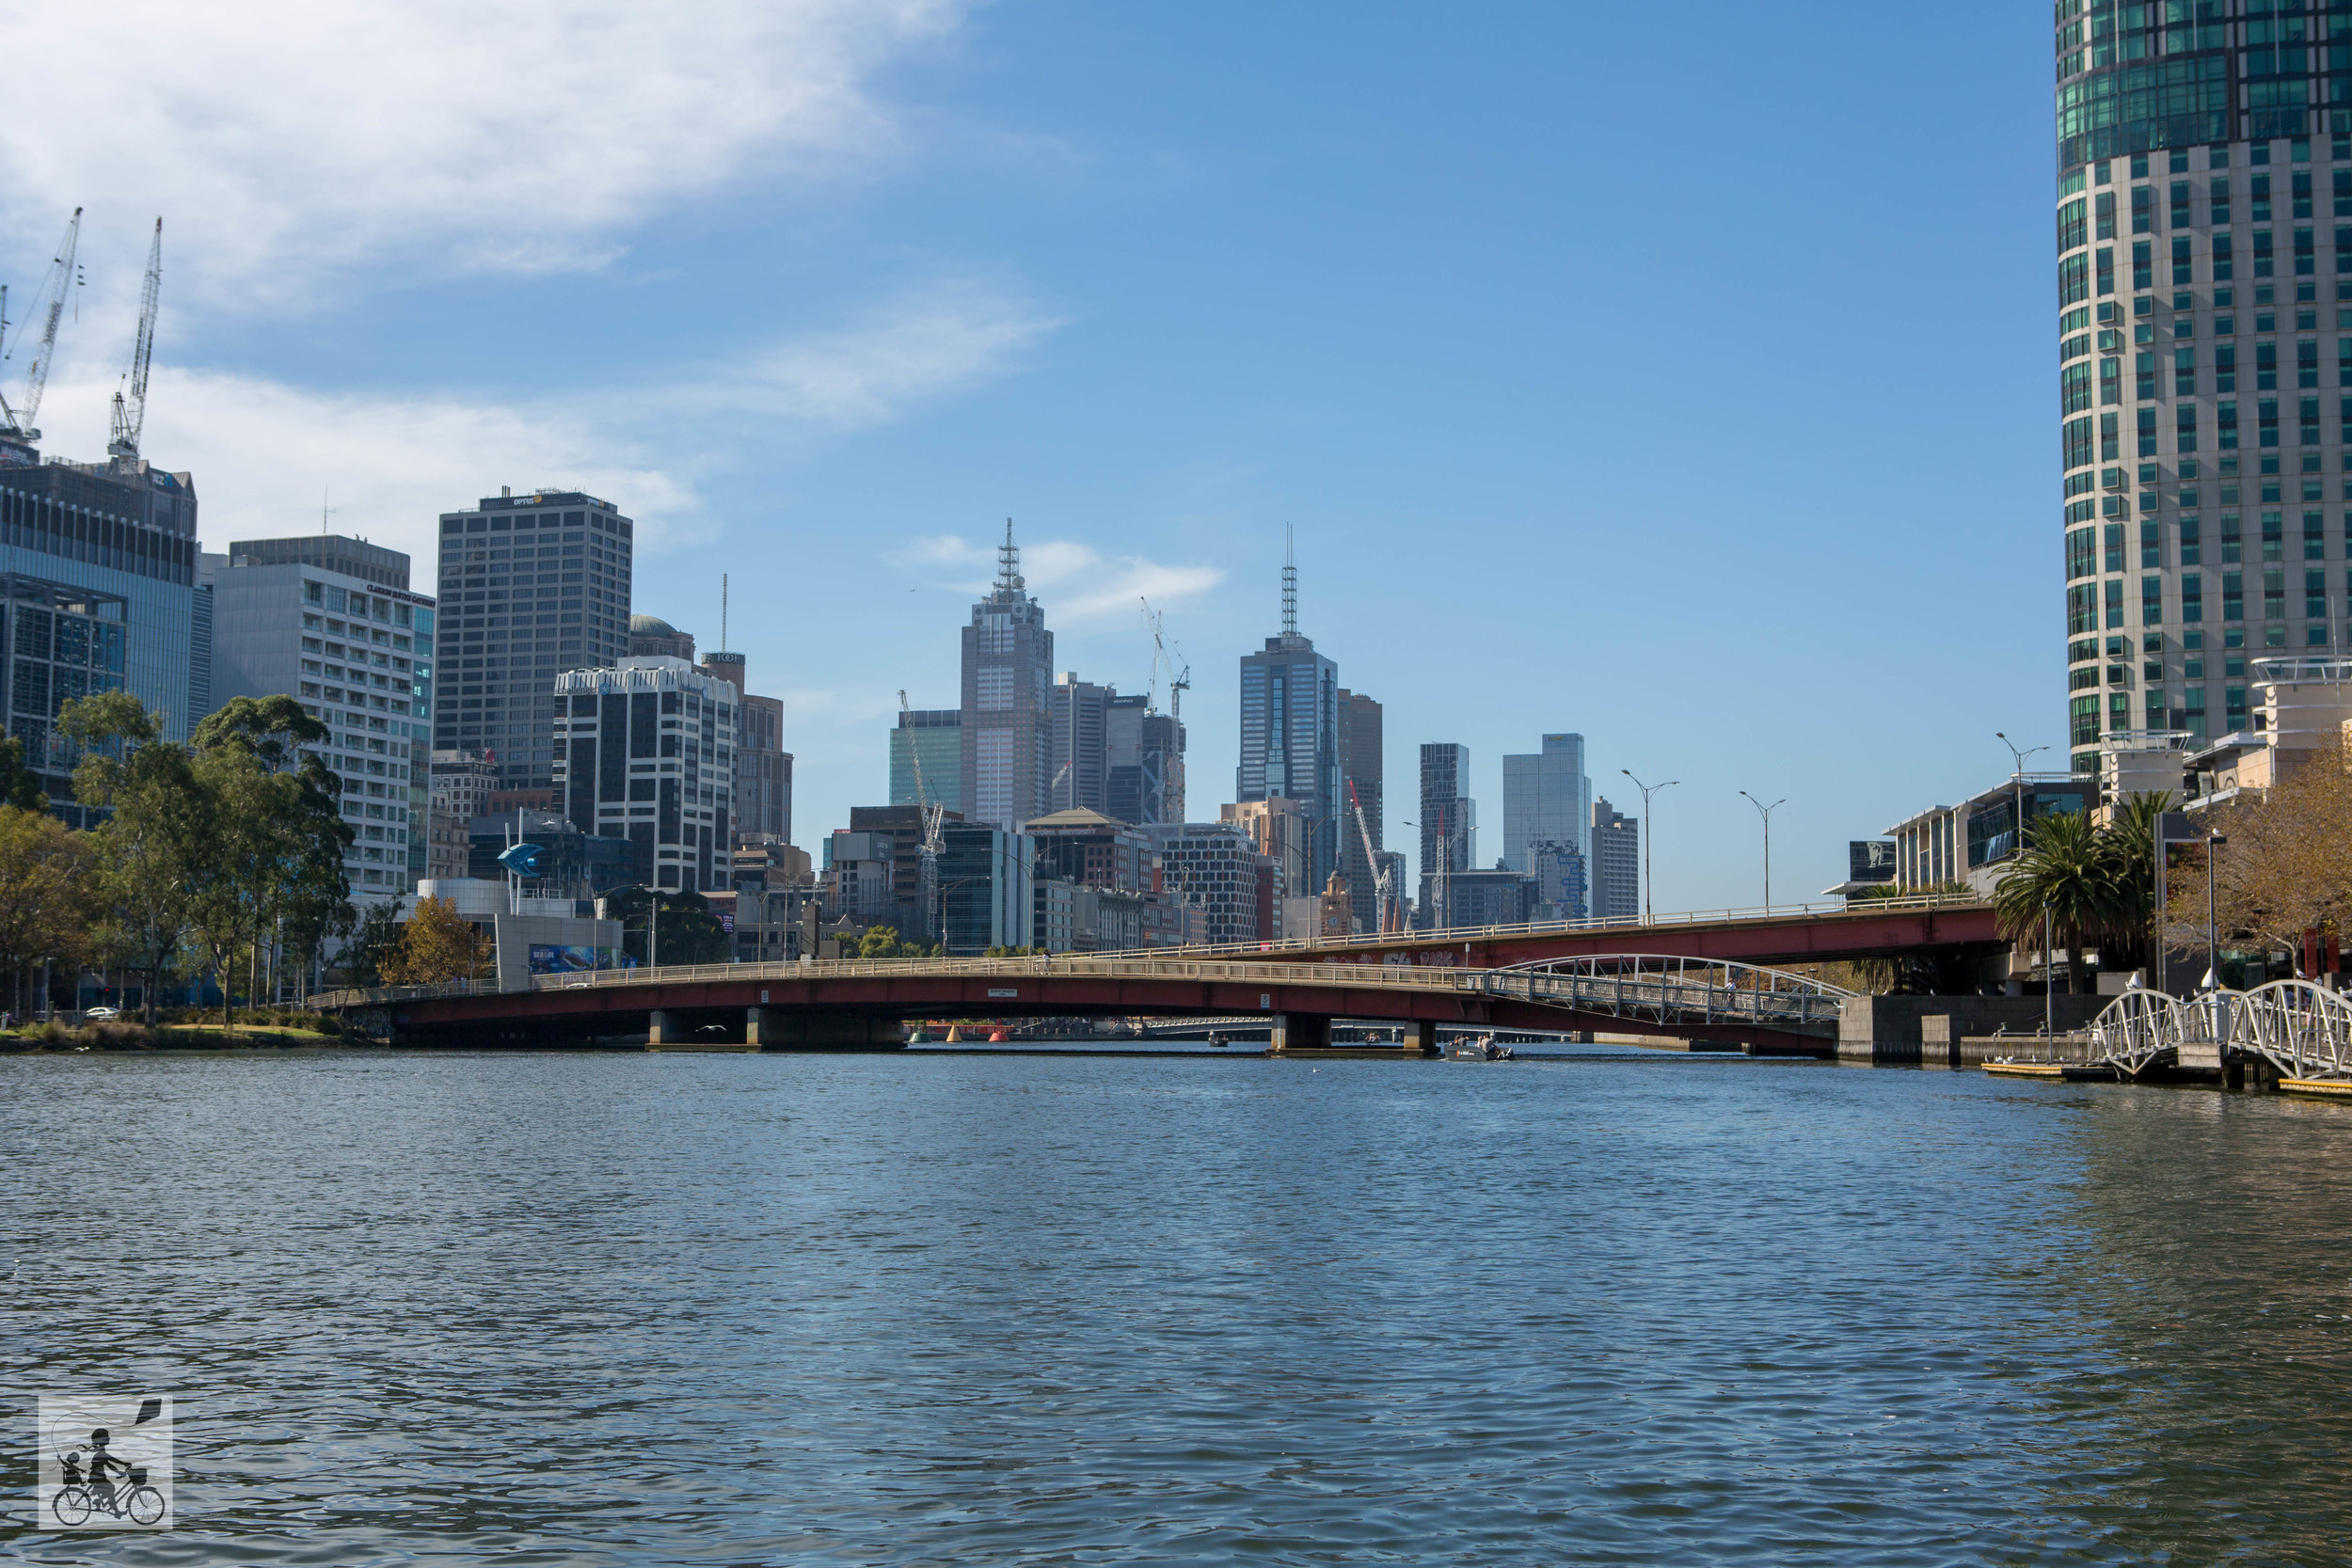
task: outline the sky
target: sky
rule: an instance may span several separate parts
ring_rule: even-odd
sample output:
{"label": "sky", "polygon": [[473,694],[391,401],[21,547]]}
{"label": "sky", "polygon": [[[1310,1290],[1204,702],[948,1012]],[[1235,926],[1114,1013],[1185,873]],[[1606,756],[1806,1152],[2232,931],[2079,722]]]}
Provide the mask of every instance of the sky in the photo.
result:
{"label": "sky", "polygon": [[1386,710],[1387,843],[1412,851],[1420,744],[1469,745],[1486,862],[1502,852],[1502,755],[1581,732],[1597,791],[1639,814],[1623,768],[1653,784],[1657,908],[1747,907],[1765,894],[1758,800],[1772,803],[1772,895],[1785,903],[1843,879],[1848,841],[1992,785],[2012,769],[1997,730],[2065,768],[2053,304],[2051,75],[2043,11],[1829,4],[1183,5],[853,0],[476,6],[445,0],[87,8],[40,0],[8,8],[25,72],[0,130],[0,280],[29,296],[77,205],[84,273],[40,420],[53,455],[102,457],[152,222],[165,219],[165,283],[144,451],[196,477],[206,545],[332,529],[409,551],[429,592],[437,515],[513,487],[584,487],[638,519],[635,606],[719,646],[721,574],[754,689],[783,698],[803,846],[887,795],[886,737],[898,705],[953,706],[960,631],[1009,518],[1065,671],[1136,691],[1152,679],[1147,597],[1185,665],[1191,816],[1209,819],[1233,791],[1238,658],[1278,629],[1284,531],[1295,531],[1303,631]]}

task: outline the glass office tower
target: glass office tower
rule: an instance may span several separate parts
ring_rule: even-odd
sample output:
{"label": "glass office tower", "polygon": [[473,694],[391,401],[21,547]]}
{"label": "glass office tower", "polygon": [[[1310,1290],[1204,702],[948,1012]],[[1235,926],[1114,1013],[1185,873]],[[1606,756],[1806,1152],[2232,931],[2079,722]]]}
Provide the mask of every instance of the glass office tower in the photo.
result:
{"label": "glass office tower", "polygon": [[2344,467],[2352,404],[2352,14],[2289,0],[2180,0],[2122,5],[2063,0],[2056,7],[2058,294],[2070,749],[2075,772],[2095,770],[2103,745],[2136,731],[2186,731],[2209,740],[2248,727],[2249,668],[2262,657],[2333,653],[2344,643],[2352,475]]}

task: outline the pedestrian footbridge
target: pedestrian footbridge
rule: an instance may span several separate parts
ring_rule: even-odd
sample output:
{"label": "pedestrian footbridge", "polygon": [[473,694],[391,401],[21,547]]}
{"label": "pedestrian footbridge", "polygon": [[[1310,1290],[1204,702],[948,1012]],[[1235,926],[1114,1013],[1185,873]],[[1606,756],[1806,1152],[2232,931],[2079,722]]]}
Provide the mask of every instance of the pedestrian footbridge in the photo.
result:
{"label": "pedestrian footbridge", "polygon": [[2090,1058],[2126,1078],[2138,1079],[2161,1068],[2228,1069],[2256,1060],[2266,1062],[2284,1081],[2352,1088],[2352,999],[2304,980],[2280,980],[2246,991],[2217,990],[2185,1000],[2153,990],[2128,990],[2102,1012],[2090,1026]]}

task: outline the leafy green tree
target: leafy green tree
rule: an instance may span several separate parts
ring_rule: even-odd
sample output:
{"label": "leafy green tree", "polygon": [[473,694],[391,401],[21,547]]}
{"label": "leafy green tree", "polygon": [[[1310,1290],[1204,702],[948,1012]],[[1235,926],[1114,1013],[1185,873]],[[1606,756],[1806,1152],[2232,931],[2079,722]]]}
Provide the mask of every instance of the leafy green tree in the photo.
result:
{"label": "leafy green tree", "polygon": [[162,979],[186,942],[190,922],[190,882],[208,838],[209,822],[185,748],[160,742],[157,721],[130,692],[118,690],[70,702],[61,710],[58,728],[83,750],[73,783],[80,802],[105,815],[93,835],[99,854],[98,895],[120,944],[123,963],[143,974],[145,1020],[153,1025]]}
{"label": "leafy green tree", "polygon": [[[605,903],[607,917],[623,922],[625,951],[646,963],[649,934],[655,941],[653,958],[661,966],[719,964],[732,960],[732,940],[709,911],[707,901],[698,894],[631,887],[608,895]],[[659,900],[658,931],[650,929],[657,896]]]}
{"label": "leafy green tree", "polygon": [[15,736],[0,736],[0,805],[25,811],[43,811],[48,808],[49,800],[39,776],[26,768],[23,741]]}
{"label": "leafy green tree", "polygon": [[49,813],[0,805],[0,961],[14,976],[15,1011],[25,1013],[28,979],[34,965],[43,958],[72,966],[86,944],[96,910],[91,887],[92,847],[87,835],[73,832]]}
{"label": "leafy green tree", "polygon": [[233,961],[281,922],[323,932],[349,897],[341,858],[357,835],[339,816],[340,779],[309,746],[327,739],[330,731],[287,695],[261,699],[236,698],[206,719],[197,732],[192,770],[207,823],[207,851],[191,877],[191,927],[223,989],[223,1027],[233,1022]]}
{"label": "leafy green tree", "polygon": [[2038,939],[2046,906],[2055,942],[2066,948],[2070,968],[2070,991],[2085,990],[2084,954],[2088,943],[2122,927],[2130,911],[2117,847],[2101,833],[2085,812],[2043,816],[2029,824],[2024,847],[1994,890],[1994,909],[1999,930],[2010,940]]}
{"label": "leafy green tree", "polygon": [[342,962],[349,985],[364,988],[391,983],[386,977],[388,969],[400,961],[405,930],[393,903],[376,902],[353,926],[343,945]]}

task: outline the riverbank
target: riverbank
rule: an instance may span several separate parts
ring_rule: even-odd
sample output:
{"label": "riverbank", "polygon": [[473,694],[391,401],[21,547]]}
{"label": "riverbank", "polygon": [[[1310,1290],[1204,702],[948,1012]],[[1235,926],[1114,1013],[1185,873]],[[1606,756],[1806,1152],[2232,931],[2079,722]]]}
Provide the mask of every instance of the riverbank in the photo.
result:
{"label": "riverbank", "polygon": [[131,1022],[103,1022],[74,1028],[53,1022],[0,1031],[0,1053],[65,1052],[193,1052],[244,1050],[280,1050],[374,1044],[361,1035],[316,1025],[316,1022],[292,1026],[272,1022],[226,1027],[216,1023],[181,1022],[160,1024],[153,1028]]}

